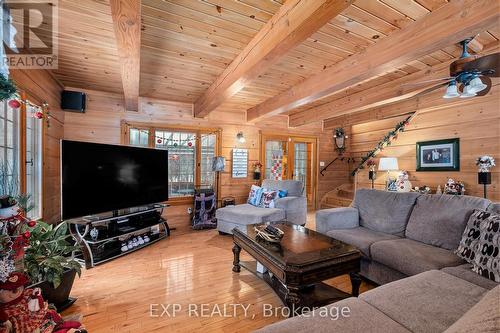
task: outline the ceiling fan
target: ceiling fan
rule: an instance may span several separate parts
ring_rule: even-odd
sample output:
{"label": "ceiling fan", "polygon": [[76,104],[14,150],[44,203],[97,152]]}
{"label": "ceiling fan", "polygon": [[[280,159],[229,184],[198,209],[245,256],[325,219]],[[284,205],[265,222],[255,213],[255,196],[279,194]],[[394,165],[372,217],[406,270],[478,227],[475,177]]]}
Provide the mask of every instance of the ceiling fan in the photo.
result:
{"label": "ceiling fan", "polygon": [[442,98],[454,98],[456,97],[467,98],[486,95],[490,91],[492,84],[490,77],[500,77],[500,53],[496,53],[485,56],[470,55],[467,50],[467,45],[474,38],[469,38],[459,43],[462,45],[462,54],[459,59],[450,64],[450,76],[434,80],[420,82],[415,84],[422,84],[426,83],[444,81],[421,92],[417,96],[423,95],[447,85],[446,91]]}

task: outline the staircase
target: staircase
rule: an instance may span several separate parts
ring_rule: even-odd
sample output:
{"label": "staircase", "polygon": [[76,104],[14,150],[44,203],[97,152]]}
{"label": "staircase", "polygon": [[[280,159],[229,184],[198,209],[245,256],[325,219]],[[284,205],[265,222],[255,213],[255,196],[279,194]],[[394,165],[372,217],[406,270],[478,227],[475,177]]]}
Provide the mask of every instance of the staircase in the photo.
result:
{"label": "staircase", "polygon": [[335,189],[325,194],[321,200],[320,205],[320,209],[335,208],[342,207],[346,207],[350,205],[354,197],[354,184],[348,183],[339,186]]}

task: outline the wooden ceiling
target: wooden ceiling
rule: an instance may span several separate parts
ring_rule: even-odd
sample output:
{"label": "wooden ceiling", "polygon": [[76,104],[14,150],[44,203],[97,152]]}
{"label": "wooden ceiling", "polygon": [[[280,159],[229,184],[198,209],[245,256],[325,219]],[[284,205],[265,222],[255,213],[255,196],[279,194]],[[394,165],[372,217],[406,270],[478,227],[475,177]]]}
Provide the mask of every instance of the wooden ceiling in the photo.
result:
{"label": "wooden ceiling", "polygon": [[[280,0],[142,0],[141,9],[142,24],[141,28],[140,71],[139,92],[140,96],[195,103],[281,7],[284,1]],[[358,0],[296,47],[220,106],[218,110],[242,112],[292,87],[310,77],[386,38],[390,38],[391,34],[447,4],[448,0]],[[73,87],[123,93],[123,89],[117,45],[109,0],[60,0],[59,57],[59,69],[54,73],[64,85]],[[293,113],[332,101],[344,96],[376,86],[450,60],[460,55],[460,48],[455,44],[412,61],[406,64],[327,97],[291,111]],[[500,38],[500,26],[480,33],[476,40],[483,46],[496,44]]]}

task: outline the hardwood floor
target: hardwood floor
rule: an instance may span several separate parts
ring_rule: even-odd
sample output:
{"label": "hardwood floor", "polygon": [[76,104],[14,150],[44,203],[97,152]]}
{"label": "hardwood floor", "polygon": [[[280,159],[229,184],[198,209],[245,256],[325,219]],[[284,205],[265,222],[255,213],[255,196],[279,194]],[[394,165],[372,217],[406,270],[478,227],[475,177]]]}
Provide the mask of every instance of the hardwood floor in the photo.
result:
{"label": "hardwood floor", "polygon": [[[215,229],[178,234],[174,231],[171,237],[149,247],[105,264],[83,272],[81,278],[76,280],[71,295],[78,297],[78,301],[63,314],[80,313],[84,315],[84,324],[91,333],[107,332],[249,332],[277,321],[283,320],[284,316],[265,316],[263,305],[268,304],[274,307],[283,307],[282,303],[267,284],[243,268],[240,274],[232,272],[232,238],[228,236],[220,236]],[[349,292],[351,287],[348,275],[327,281],[340,289]],[[361,292],[373,288],[367,282],[362,283]],[[248,308],[246,314],[241,306],[235,307],[231,304],[242,304]],[[217,306],[222,313],[210,317],[210,313],[217,310]],[[250,259],[249,255],[242,251],[242,260]],[[181,308],[174,316],[174,304]],[[207,313],[202,313],[202,306],[206,306]],[[169,317],[163,310],[161,303],[168,311]],[[313,228],[314,222],[310,220],[309,224]],[[234,308],[237,316],[232,316]],[[189,316],[189,303],[192,311]]]}

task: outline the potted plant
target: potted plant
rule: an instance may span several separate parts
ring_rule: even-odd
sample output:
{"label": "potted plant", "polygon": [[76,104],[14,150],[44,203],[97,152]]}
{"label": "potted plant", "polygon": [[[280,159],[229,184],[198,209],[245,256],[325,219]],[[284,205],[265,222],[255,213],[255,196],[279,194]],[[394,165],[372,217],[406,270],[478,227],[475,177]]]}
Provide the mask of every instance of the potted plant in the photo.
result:
{"label": "potted plant", "polygon": [[55,227],[44,222],[38,221],[34,227],[30,229],[30,233],[29,244],[25,252],[24,263],[25,271],[34,287],[38,287],[42,289],[42,294],[47,301],[54,304],[60,312],[72,304],[77,300],[69,297],[76,273],[80,276],[81,272],[81,266],[74,258],[72,254],[79,249],[68,241],[69,236],[67,226],[64,222]]}

